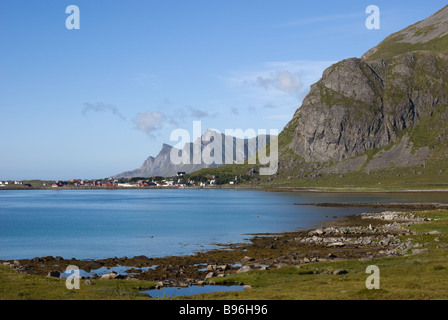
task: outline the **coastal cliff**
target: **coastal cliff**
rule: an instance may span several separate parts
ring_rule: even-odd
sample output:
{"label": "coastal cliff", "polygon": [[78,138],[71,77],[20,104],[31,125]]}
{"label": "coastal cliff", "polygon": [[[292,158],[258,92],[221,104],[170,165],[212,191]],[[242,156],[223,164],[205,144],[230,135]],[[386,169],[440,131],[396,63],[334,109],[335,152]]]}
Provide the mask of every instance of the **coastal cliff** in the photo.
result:
{"label": "coastal cliff", "polygon": [[412,180],[411,174],[431,177],[438,181],[447,181],[448,155],[448,6],[430,17],[388,37],[376,47],[371,49],[360,58],[351,58],[338,62],[324,71],[321,79],[311,86],[309,93],[279,136],[279,171],[274,179],[314,179],[334,174],[340,176],[348,173],[360,175],[387,172],[407,168],[407,180]]}

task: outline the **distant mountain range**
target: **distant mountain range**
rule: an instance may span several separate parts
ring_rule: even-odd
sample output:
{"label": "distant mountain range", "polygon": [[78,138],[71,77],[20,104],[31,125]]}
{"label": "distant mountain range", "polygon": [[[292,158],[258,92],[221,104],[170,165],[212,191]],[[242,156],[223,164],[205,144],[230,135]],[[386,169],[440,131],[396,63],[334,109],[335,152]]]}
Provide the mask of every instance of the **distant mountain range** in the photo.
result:
{"label": "distant mountain range", "polygon": [[[190,142],[185,144],[182,150],[173,147],[167,144],[163,144],[162,149],[156,157],[149,156],[143,163],[140,168],[134,170],[123,172],[112,177],[117,178],[148,177],[160,176],[167,177],[174,176],[179,172],[191,173],[204,168],[215,168],[226,163],[226,159],[231,159],[232,163],[252,157],[254,155],[270,141],[271,135],[260,135],[256,137],[248,139],[242,139],[228,136],[211,130],[207,130],[194,143]],[[210,144],[214,141],[214,137],[221,140],[222,156],[216,161],[212,163],[208,163],[202,159],[199,163],[195,160],[194,155],[205,156],[209,149],[213,149]],[[171,154],[181,155],[182,153],[188,155],[188,163],[174,164],[171,158]],[[226,141],[232,141],[227,148]],[[211,152],[209,156],[213,157],[215,153]]]}

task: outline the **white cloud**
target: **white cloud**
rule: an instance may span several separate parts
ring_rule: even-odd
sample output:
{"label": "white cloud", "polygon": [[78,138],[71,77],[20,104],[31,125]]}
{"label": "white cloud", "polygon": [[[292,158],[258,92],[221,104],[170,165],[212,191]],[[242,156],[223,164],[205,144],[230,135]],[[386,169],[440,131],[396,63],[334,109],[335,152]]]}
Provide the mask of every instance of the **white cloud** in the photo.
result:
{"label": "white cloud", "polygon": [[153,136],[153,132],[154,132],[162,128],[164,123],[165,117],[162,113],[158,112],[147,112],[145,113],[139,113],[133,121],[136,126],[136,128],[144,132],[150,136]]}
{"label": "white cloud", "polygon": [[256,80],[256,84],[262,87],[266,90],[270,90],[272,88],[276,89],[283,92],[290,94],[295,94],[299,93],[302,87],[302,82],[298,73],[292,73],[288,71],[278,71],[272,72],[267,77],[259,76]]}
{"label": "white cloud", "polygon": [[251,110],[259,109],[265,112],[278,112],[279,109],[291,110],[291,114],[300,106],[301,102],[308,92],[311,85],[320,79],[324,70],[334,63],[334,61],[287,60],[289,61],[278,61],[266,62],[250,69],[240,70],[235,70],[230,73],[228,77],[223,78],[230,91],[229,96],[233,97],[229,104],[241,108],[245,106],[252,106]]}

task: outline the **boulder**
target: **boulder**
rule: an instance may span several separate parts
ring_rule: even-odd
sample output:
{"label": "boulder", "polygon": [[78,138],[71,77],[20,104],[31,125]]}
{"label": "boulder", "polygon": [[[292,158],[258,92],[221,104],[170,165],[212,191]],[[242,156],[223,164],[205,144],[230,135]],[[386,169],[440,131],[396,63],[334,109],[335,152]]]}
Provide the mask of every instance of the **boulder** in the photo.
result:
{"label": "boulder", "polygon": [[59,278],[60,276],[60,272],[58,271],[50,271],[47,276],[48,277],[52,277]]}
{"label": "boulder", "polygon": [[333,271],[333,275],[339,275],[346,274],[349,272],[344,269],[338,269]]}
{"label": "boulder", "polygon": [[236,271],[236,273],[243,273],[247,272],[251,270],[251,267],[249,266],[242,266],[241,268]]}
{"label": "boulder", "polygon": [[214,272],[210,272],[206,275],[205,280],[207,280],[215,276],[216,274]]}
{"label": "boulder", "polygon": [[207,268],[208,271],[216,271],[217,269],[217,265],[208,265]]}

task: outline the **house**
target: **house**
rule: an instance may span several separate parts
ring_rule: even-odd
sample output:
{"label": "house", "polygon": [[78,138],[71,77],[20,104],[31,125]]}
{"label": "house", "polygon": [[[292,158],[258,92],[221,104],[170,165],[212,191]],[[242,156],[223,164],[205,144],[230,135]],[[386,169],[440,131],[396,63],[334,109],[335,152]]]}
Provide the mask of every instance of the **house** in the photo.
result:
{"label": "house", "polygon": [[52,188],[57,188],[60,186],[58,184],[54,183],[52,184]]}
{"label": "house", "polygon": [[130,187],[134,187],[135,185],[128,183],[118,183],[117,186],[120,187],[126,187],[126,188]]}
{"label": "house", "polygon": [[177,176],[180,177],[178,176],[182,176],[186,174],[186,172],[177,172]]}

